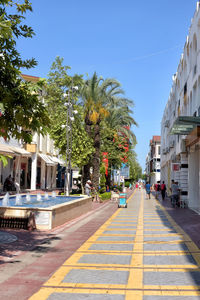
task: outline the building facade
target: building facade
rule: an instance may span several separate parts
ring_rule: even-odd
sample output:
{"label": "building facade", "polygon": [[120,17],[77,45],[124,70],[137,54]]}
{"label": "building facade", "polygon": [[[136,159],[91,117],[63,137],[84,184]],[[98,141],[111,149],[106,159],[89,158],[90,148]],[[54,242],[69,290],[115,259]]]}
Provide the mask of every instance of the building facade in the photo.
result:
{"label": "building facade", "polygon": [[[11,138],[8,142],[4,138],[0,138],[0,154],[9,156],[8,160],[8,164],[4,167],[2,162],[0,162],[0,190],[3,190],[3,186],[6,178],[10,175],[15,183],[16,187],[20,190],[25,189],[35,190],[39,188],[42,189],[52,189],[56,188],[57,172],[57,167],[65,165],[65,162],[58,158],[58,150],[55,149],[53,141],[48,134],[44,136],[34,132],[32,142],[31,144],[26,144]],[[35,82],[40,79],[39,77],[24,75],[22,75],[23,79]],[[41,94],[41,101],[45,101],[44,100]]]}
{"label": "building facade", "polygon": [[145,172],[147,176],[147,180],[151,183],[149,184],[154,184],[158,182],[160,182],[160,149],[161,137],[159,136],[153,136],[152,140],[150,140],[149,147],[149,151],[146,158],[146,167]]}
{"label": "building facade", "polygon": [[161,180],[165,180],[167,184],[169,193],[171,179],[178,181],[181,192],[181,200],[191,208],[198,211],[200,210],[200,158],[200,142],[199,138],[200,112],[200,4],[198,0],[197,5],[186,40],[177,71],[172,78],[173,82],[169,97],[163,114],[161,126]]}

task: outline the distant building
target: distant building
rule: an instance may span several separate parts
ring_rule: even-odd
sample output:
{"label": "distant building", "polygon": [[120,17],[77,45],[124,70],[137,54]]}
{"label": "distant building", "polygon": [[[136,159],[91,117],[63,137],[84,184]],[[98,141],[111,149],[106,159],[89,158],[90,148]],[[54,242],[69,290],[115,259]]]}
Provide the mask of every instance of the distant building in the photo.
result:
{"label": "distant building", "polygon": [[146,167],[145,172],[147,176],[147,180],[151,183],[149,184],[154,184],[158,181],[160,181],[160,145],[161,137],[159,136],[153,136],[152,140],[150,140],[149,147],[149,151],[146,158]]}

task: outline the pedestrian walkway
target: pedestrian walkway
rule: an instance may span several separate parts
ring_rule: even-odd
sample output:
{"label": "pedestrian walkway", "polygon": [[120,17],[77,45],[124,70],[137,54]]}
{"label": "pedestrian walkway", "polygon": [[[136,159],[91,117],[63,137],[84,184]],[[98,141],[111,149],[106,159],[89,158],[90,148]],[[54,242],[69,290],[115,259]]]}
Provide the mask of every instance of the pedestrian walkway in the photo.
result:
{"label": "pedestrian walkway", "polygon": [[71,257],[66,260],[63,264],[30,300],[81,300],[85,299],[90,300],[178,300],[193,300],[200,299],[200,252],[198,248],[189,237],[174,221],[160,204],[153,199],[150,200],[146,198],[145,192],[143,190],[136,191],[128,201],[128,208],[121,208],[114,213]]}

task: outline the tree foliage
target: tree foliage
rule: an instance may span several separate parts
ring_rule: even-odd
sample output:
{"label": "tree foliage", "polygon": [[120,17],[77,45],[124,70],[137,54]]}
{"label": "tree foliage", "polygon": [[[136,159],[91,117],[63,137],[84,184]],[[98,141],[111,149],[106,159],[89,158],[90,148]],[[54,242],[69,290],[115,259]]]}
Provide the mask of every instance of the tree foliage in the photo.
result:
{"label": "tree foliage", "polygon": [[127,130],[127,126],[136,125],[135,120],[130,115],[131,112],[128,106],[133,104],[132,101],[124,97],[124,93],[119,82],[115,79],[111,78],[104,79],[97,76],[96,71],[92,77],[85,81],[81,94],[82,104],[84,109],[86,133],[93,139],[93,143],[95,150],[92,160],[88,165],[88,169],[92,164],[93,170],[93,182],[97,190],[98,187],[99,177],[100,160],[102,152],[107,152],[110,157],[110,163],[112,163],[111,155],[116,164],[119,164],[120,152],[124,152],[122,145],[125,136],[133,141],[133,143],[136,143],[135,135],[129,130]]}
{"label": "tree foliage", "polygon": [[40,83],[34,86],[29,82],[24,82],[20,76],[20,68],[28,68],[35,67],[36,63],[35,58],[23,60],[16,47],[17,39],[22,38],[32,38],[34,34],[33,29],[24,23],[25,21],[25,13],[28,11],[32,11],[31,3],[27,0],[25,0],[20,3],[13,0],[1,0],[0,3],[0,70],[0,107],[1,111],[0,124],[0,136],[3,136],[8,139],[11,137],[22,139],[26,142],[30,142],[32,138],[31,131],[45,132],[45,128],[49,122],[45,107],[39,99],[38,94],[41,89]]}
{"label": "tree foliage", "polygon": [[135,182],[136,181],[138,181],[138,179],[142,178],[142,169],[137,160],[137,156],[135,152],[136,151],[130,151],[129,153],[128,162],[130,169],[130,179]]}
{"label": "tree foliage", "polygon": [[[57,57],[56,58],[52,65],[50,70],[49,75],[46,86],[46,101],[49,113],[51,119],[50,134],[54,141],[55,145],[59,150],[61,154],[65,157],[67,145],[66,142],[66,128],[62,125],[66,125],[67,110],[68,108],[65,104],[67,100],[64,96],[64,94],[69,93],[70,101],[73,106],[73,110],[79,112],[76,114],[74,114],[74,120],[72,123],[72,164],[75,166],[81,167],[86,164],[87,164],[94,150],[91,138],[87,134],[85,130],[84,123],[83,111],[81,106],[77,105],[78,98],[79,92],[83,83],[82,75],[74,75],[73,77],[67,74],[71,67],[63,65],[63,58]],[[73,86],[77,86],[79,90],[73,90]]]}

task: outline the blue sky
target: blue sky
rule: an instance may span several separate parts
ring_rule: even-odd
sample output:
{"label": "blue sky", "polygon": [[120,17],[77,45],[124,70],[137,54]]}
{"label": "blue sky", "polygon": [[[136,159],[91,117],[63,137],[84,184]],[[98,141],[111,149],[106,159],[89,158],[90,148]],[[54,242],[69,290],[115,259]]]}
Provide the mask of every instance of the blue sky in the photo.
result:
{"label": "blue sky", "polygon": [[18,47],[24,58],[35,57],[39,64],[36,68],[23,72],[27,74],[43,77],[47,77],[51,65],[57,55],[64,57],[64,64],[71,66],[71,74],[75,73],[92,75],[94,71],[105,78],[113,77],[120,81],[127,97],[134,100],[134,117],[140,127],[133,129],[136,135],[138,143],[136,149],[138,160],[144,170],[145,164],[145,158],[148,151],[149,140],[155,135],[160,135],[160,124],[164,108],[168,98],[172,83],[172,76],[176,71],[196,6],[196,0],[153,0],[149,1],[129,0],[103,0],[99,1],[89,0],[32,0],[33,13],[27,13],[27,23],[32,26],[37,35],[32,39],[23,39],[18,42]]}

